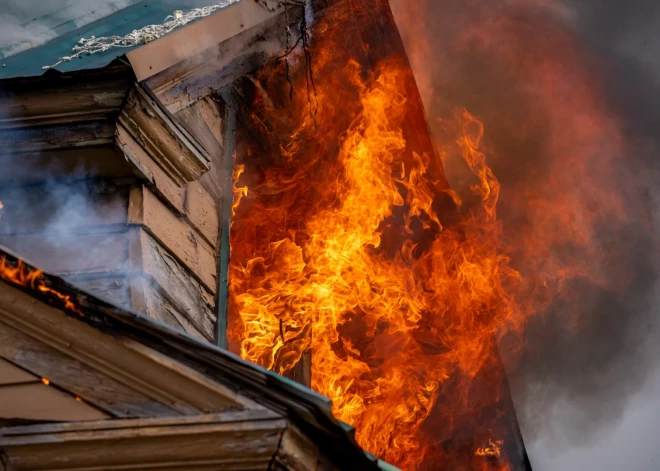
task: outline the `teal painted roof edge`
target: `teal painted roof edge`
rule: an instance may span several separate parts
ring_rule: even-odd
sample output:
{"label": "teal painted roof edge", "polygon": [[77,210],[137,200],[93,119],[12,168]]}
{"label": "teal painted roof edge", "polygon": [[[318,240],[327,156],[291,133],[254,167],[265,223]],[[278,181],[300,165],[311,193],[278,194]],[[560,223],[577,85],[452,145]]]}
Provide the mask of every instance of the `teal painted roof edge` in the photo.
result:
{"label": "teal painted roof edge", "polygon": [[[115,35],[123,36],[135,30],[151,24],[162,24],[166,17],[176,10],[181,10],[185,11],[214,4],[216,0],[144,0],[87,25],[59,36],[42,45],[24,51],[0,60],[0,79],[41,76],[46,72],[43,67],[55,64],[62,57],[72,55],[72,49],[78,42],[82,38],[109,36]],[[136,47],[129,48],[113,48],[101,53],[86,55],[58,65],[55,69],[61,72],[69,72],[87,69],[93,69],[105,67],[118,57],[123,55]]]}

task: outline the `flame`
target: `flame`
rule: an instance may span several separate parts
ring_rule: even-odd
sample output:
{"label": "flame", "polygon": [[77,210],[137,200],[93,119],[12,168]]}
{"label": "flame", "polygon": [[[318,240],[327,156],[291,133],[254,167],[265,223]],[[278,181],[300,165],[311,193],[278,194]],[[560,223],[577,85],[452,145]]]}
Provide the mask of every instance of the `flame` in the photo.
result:
{"label": "flame", "polygon": [[[410,130],[410,117],[417,110],[406,60],[391,56],[362,68],[345,15],[339,5],[316,23],[313,48],[318,114],[310,115],[301,63],[293,67],[294,99],[289,103],[282,68],[267,68],[259,79],[253,124],[267,142],[249,141],[234,175],[229,344],[245,358],[282,374],[290,370],[308,349],[312,351],[312,388],[332,399],[335,416],[356,427],[356,439],[364,448],[403,469],[511,470],[508,446],[515,452],[517,437],[512,436],[506,379],[495,343],[505,334],[520,334],[533,314],[542,313],[555,297],[561,297],[567,280],[583,277],[605,287],[609,282],[600,271],[598,248],[593,246],[596,228],[605,221],[619,223],[627,218],[618,196],[607,190],[615,183],[609,163],[624,149],[616,121],[608,115],[591,80],[559,30],[556,50],[534,43],[543,55],[504,48],[498,38],[509,37],[507,43],[526,47],[511,30],[519,27],[519,18],[470,17],[458,36],[462,55],[483,47],[486,56],[503,57],[503,69],[519,71],[538,111],[530,116],[540,127],[549,126],[547,173],[541,169],[508,196],[506,209],[529,217],[504,236],[497,206],[504,191],[489,164],[492,155],[484,145],[485,123],[460,105],[451,116],[432,121],[440,130],[436,152],[419,143],[427,129]],[[453,191],[447,186],[443,168],[461,171],[461,187]],[[435,81],[421,74],[422,94],[432,95]],[[426,55],[422,67],[432,61],[433,48],[423,44],[417,53]],[[560,257],[562,248],[579,248],[570,262]],[[502,110],[495,110],[487,123],[491,128]],[[601,152],[605,135],[612,154]]]}
{"label": "flame", "polygon": [[497,440],[493,441],[489,439],[487,447],[479,448],[475,451],[475,455],[480,456],[489,456],[499,458],[501,453],[501,448],[503,444],[503,440]]}
{"label": "flame", "polygon": [[43,271],[37,269],[33,269],[24,264],[19,258],[14,266],[8,261],[5,255],[0,258],[0,279],[15,285],[25,288],[36,290],[56,298],[61,301],[66,309],[79,315],[83,315],[82,311],[79,310],[69,295],[65,295],[53,289],[46,285],[43,279]]}
{"label": "flame", "polygon": [[[314,116],[305,113],[307,97],[299,93],[290,106],[298,111],[276,111],[273,95],[254,105],[272,120],[266,125],[255,119],[254,125],[268,127],[268,133],[287,138],[266,149],[250,146],[234,174],[234,190],[230,300],[229,340],[243,357],[282,374],[294,367],[306,350],[312,349],[312,388],[331,398],[335,416],[356,427],[356,440],[367,450],[404,469],[418,469],[436,439],[423,428],[434,422],[448,442],[469,430],[472,451],[460,456],[465,463],[475,459],[476,442],[484,443],[502,415],[491,408],[499,403],[498,390],[474,397],[473,379],[486,374],[494,380],[496,390],[503,375],[494,345],[494,335],[519,313],[509,292],[520,280],[503,248],[496,210],[500,187],[481,149],[483,124],[466,110],[458,110],[452,125],[456,127],[452,154],[443,158],[463,161],[478,181],[471,187],[481,204],[469,210],[459,219],[445,207],[460,205],[462,201],[445,184],[441,158],[428,147],[418,151],[408,141],[419,137],[403,131],[413,106],[406,92],[412,82],[406,61],[387,59],[368,72],[350,57],[338,71],[332,44],[341,33],[330,13],[316,28],[325,28],[320,47],[314,51],[317,86],[318,113]],[[483,432],[459,424],[480,410]],[[450,463],[451,445],[434,461]],[[266,70],[264,81],[282,78]]]}

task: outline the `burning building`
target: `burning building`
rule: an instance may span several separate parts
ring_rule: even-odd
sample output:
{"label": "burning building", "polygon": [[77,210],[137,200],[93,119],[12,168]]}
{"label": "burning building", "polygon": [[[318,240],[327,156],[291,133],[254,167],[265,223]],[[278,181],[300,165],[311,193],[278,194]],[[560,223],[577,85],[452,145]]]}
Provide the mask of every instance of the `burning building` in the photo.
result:
{"label": "burning building", "polygon": [[62,35],[41,46],[6,57],[1,73],[1,199],[0,331],[2,335],[0,459],[6,470],[69,469],[389,469],[376,455],[404,469],[530,470],[495,337],[505,324],[520,322],[510,289],[519,277],[500,246],[501,229],[495,213],[500,188],[479,146],[484,126],[464,108],[450,124],[456,153],[476,180],[473,189],[479,203],[467,209],[447,181],[441,157],[433,143],[414,76],[388,3],[384,0],[238,1],[209,7],[196,0],[182,1],[163,25],[143,27],[166,6],[144,1]]}

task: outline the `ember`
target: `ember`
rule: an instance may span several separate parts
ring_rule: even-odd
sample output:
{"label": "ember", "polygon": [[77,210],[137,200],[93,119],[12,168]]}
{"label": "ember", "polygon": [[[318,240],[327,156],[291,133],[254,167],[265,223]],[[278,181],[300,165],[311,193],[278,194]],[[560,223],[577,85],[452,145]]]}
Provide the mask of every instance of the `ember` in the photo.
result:
{"label": "ember", "polygon": [[503,440],[497,440],[495,441],[489,440],[489,443],[487,447],[480,448],[479,447],[475,453],[478,456],[491,456],[499,458],[501,453],[501,448],[503,444]]}

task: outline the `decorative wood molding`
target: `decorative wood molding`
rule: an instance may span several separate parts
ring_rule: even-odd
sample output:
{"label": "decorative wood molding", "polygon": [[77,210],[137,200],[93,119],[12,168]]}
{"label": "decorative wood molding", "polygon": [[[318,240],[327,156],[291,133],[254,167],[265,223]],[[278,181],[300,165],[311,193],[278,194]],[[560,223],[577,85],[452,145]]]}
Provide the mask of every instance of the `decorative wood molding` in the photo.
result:
{"label": "decorative wood molding", "polygon": [[140,84],[136,84],[134,88],[130,91],[125,105],[119,117],[119,122],[131,136],[175,183],[180,186],[197,179],[210,168],[208,154],[184,128],[180,126],[164,107]]}
{"label": "decorative wood molding", "polygon": [[287,427],[286,420],[269,411],[261,410],[228,413],[185,418],[128,420],[110,420],[81,423],[71,423],[0,428],[0,447],[4,452],[4,465],[16,470],[33,470],[56,469],[62,471],[77,471],[110,470],[135,471],[149,469],[182,469],[199,471],[232,470],[267,470],[280,444],[281,437]]}
{"label": "decorative wood molding", "polygon": [[37,77],[5,80],[0,82],[0,130],[16,130],[39,126],[98,121],[113,122],[118,116],[127,93],[134,81],[132,69],[122,66],[97,70]]}

